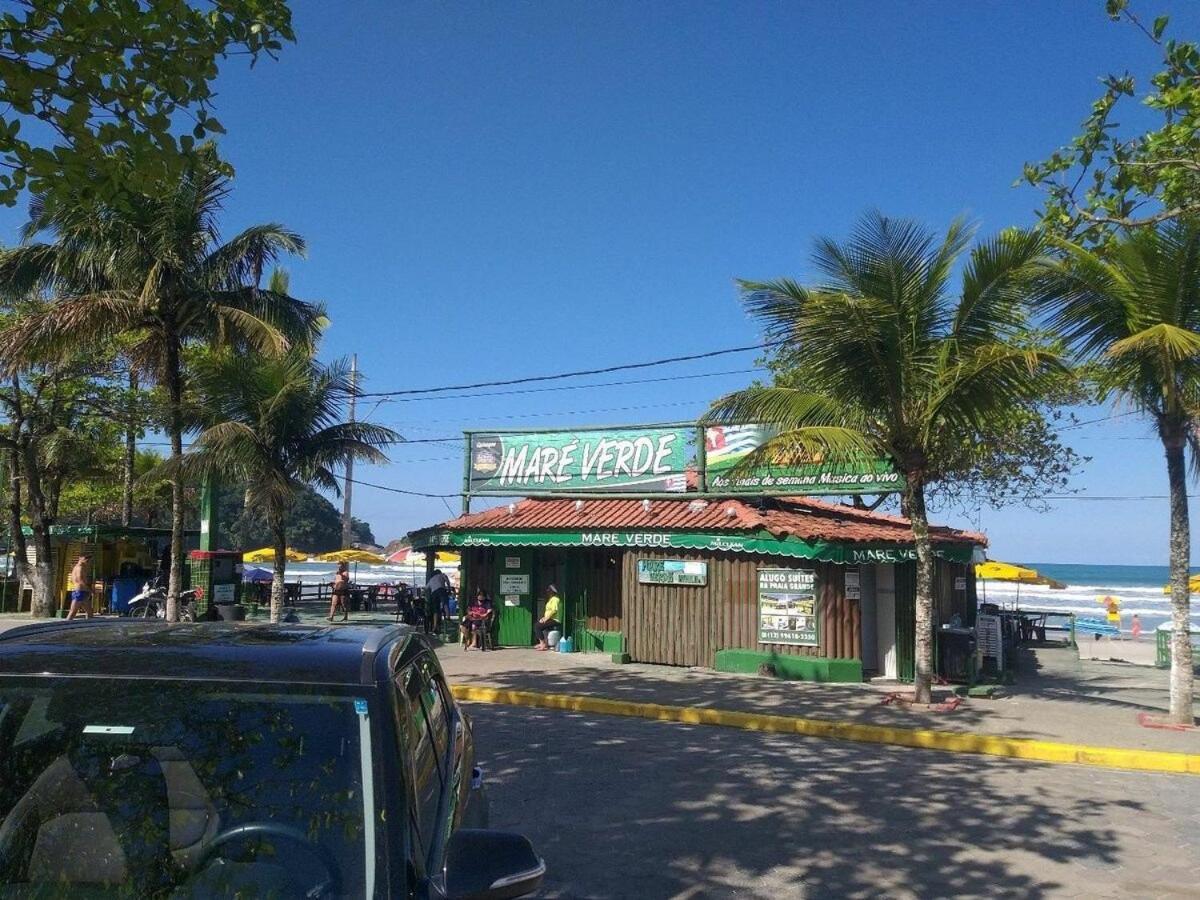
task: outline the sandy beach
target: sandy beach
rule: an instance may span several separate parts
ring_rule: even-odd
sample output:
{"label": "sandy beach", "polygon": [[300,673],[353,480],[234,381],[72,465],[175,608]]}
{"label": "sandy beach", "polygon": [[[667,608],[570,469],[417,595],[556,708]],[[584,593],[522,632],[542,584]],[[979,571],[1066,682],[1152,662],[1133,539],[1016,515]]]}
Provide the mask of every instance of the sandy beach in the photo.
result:
{"label": "sandy beach", "polygon": [[1083,634],[1078,635],[1077,640],[1080,658],[1107,661],[1120,661],[1138,665],[1153,666],[1156,660],[1156,645],[1153,633],[1136,641],[1129,637],[1115,638],[1103,637],[1098,640],[1089,635]]}

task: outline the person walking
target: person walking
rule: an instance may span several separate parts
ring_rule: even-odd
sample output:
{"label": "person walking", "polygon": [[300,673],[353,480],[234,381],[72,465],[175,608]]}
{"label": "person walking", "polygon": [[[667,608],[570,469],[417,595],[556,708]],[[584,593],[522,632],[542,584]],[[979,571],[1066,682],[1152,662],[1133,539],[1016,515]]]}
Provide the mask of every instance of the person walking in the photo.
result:
{"label": "person walking", "polygon": [[561,602],[555,584],[549,584],[546,589],[546,601],[542,616],[534,629],[539,639],[534,649],[541,651],[549,650],[548,633],[555,630],[561,630],[561,619],[560,612]]}
{"label": "person walking", "polygon": [[447,601],[450,582],[447,576],[439,569],[435,569],[432,575],[428,580],[426,586],[426,629],[428,633],[434,634],[440,632],[442,611]]}
{"label": "person walking", "polygon": [[332,598],[328,621],[333,622],[339,605],[343,612],[342,622],[348,621],[349,612],[348,607],[349,583],[350,579],[348,562],[342,561],[338,565],[332,584]]}
{"label": "person walking", "polygon": [[1135,613],[1132,618],[1131,629],[1132,637],[1134,641],[1140,641],[1142,631],[1142,627],[1139,615]]}
{"label": "person walking", "polygon": [[70,605],[67,620],[75,619],[82,611],[90,621],[93,616],[87,572],[89,557],[84,554],[79,556],[70,573],[68,581],[70,588]]}

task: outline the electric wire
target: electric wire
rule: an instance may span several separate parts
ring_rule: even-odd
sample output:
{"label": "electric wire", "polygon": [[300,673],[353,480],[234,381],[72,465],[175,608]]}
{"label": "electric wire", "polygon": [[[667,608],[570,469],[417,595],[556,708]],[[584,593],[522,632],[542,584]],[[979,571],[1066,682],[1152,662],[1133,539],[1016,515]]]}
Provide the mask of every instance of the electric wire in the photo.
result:
{"label": "electric wire", "polygon": [[582,370],[501,380],[423,388],[358,393],[357,397],[392,397],[437,394],[449,391],[463,391],[491,387],[499,387],[559,380],[647,368],[711,358],[737,353],[765,350],[783,344],[783,340],[774,341],[634,363],[623,364]]}

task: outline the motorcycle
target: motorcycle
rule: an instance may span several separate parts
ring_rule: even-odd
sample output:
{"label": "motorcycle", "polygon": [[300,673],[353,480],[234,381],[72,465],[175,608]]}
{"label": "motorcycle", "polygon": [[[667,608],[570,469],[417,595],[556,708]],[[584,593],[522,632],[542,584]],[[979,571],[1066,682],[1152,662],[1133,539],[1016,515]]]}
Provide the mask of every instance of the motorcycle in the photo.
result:
{"label": "motorcycle", "polygon": [[[157,578],[144,584],[142,592],[130,599],[127,615],[133,618],[152,618],[166,620],[167,590],[162,578]],[[184,622],[195,622],[197,618],[196,604],[203,596],[203,588],[194,588],[180,592],[177,596],[179,608],[179,621]]]}

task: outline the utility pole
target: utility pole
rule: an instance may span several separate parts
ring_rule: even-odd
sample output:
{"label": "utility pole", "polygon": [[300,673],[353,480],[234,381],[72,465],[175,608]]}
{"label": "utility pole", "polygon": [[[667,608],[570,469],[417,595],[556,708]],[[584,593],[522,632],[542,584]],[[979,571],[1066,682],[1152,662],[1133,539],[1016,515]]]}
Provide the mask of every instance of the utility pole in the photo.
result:
{"label": "utility pole", "polygon": [[[342,531],[342,548],[350,548],[352,541],[352,519],[353,457],[347,457],[346,465],[343,500]],[[348,420],[352,425],[355,421],[357,386],[357,355],[353,354],[352,359],[350,377],[351,391],[348,414]]]}

